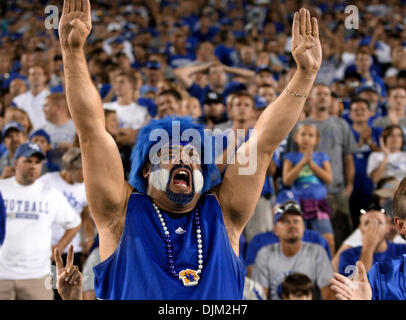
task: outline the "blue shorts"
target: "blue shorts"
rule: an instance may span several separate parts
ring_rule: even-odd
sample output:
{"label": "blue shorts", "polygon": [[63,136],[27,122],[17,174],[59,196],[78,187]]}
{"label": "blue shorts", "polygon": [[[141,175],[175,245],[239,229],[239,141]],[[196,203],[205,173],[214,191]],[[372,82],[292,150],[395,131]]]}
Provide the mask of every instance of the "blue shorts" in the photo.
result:
{"label": "blue shorts", "polygon": [[311,219],[305,220],[305,225],[307,229],[315,231],[320,233],[321,234],[325,234],[327,233],[334,234],[332,226],[330,219],[326,219],[318,220],[317,218],[313,218]]}

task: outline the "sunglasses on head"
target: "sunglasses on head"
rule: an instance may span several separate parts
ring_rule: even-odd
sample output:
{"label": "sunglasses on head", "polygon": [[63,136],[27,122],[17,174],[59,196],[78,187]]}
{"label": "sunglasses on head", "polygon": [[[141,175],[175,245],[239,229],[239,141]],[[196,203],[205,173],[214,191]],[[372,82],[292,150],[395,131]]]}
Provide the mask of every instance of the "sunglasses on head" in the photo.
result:
{"label": "sunglasses on head", "polygon": [[301,207],[300,204],[294,201],[290,201],[288,202],[287,202],[280,207],[278,208],[277,213],[284,213],[288,211],[293,209],[296,210],[301,211]]}
{"label": "sunglasses on head", "polygon": [[374,204],[372,204],[366,207],[367,208],[360,209],[360,213],[364,215],[365,214],[370,211],[376,211],[380,212],[384,214],[386,214],[386,210],[382,207],[378,205]]}

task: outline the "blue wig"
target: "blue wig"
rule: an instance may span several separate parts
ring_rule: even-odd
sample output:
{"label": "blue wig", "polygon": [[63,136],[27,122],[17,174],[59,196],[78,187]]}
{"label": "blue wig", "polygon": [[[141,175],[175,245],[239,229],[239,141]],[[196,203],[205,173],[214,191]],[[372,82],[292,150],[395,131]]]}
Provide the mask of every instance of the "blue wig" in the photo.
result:
{"label": "blue wig", "polygon": [[162,141],[162,137],[154,135],[159,129],[164,131],[171,142],[178,141],[183,143],[188,131],[185,130],[192,129],[198,133],[199,137],[201,166],[202,174],[204,178],[204,184],[201,192],[202,194],[208,191],[216,185],[221,182],[220,174],[215,161],[214,139],[205,133],[203,126],[197,124],[193,118],[189,117],[169,116],[159,120],[151,120],[146,126],[142,128],[138,134],[135,145],[132,151],[131,160],[131,170],[129,174],[129,184],[138,191],[146,194],[147,190],[147,181],[143,175],[143,170],[147,162],[149,162],[149,154],[152,147]]}

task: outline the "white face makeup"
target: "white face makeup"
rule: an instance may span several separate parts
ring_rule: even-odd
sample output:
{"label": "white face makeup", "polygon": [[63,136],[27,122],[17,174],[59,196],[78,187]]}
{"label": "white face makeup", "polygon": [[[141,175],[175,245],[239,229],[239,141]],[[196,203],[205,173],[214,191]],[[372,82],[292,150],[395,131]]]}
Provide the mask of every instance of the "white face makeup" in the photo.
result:
{"label": "white face makeup", "polygon": [[149,184],[156,189],[161,191],[165,191],[169,180],[169,171],[168,169],[158,168],[160,169],[151,171],[149,180]]}
{"label": "white face makeup", "polygon": [[195,193],[199,193],[202,191],[204,183],[204,179],[203,175],[201,171],[197,169],[194,169],[193,172],[193,182]]}
{"label": "white face makeup", "polygon": [[[170,171],[167,169],[160,168],[158,169],[150,172],[149,184],[156,189],[162,191],[166,191],[166,188],[170,177],[169,176]],[[196,193],[200,193],[203,188],[204,183],[204,179],[202,174],[200,170],[194,168],[193,173],[193,183],[194,189]]]}

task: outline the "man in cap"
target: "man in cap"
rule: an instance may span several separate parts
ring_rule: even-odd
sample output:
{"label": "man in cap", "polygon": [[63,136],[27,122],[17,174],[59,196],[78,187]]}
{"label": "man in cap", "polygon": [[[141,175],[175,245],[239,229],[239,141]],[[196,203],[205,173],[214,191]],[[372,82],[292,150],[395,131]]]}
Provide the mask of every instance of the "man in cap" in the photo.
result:
{"label": "man in cap", "polygon": [[209,129],[213,129],[215,125],[218,125],[227,122],[228,118],[227,117],[226,108],[224,104],[222,95],[214,91],[209,91],[206,95],[204,102],[203,112],[204,110],[203,122],[205,123],[205,127]]}
{"label": "man in cap", "polygon": [[12,121],[14,122],[8,122],[2,129],[2,137],[7,151],[1,156],[0,161],[0,167],[1,179],[9,178],[15,174],[13,163],[15,153],[18,147],[23,143],[27,141],[27,137],[24,129],[20,123]]}
{"label": "man in cap", "polygon": [[268,66],[260,66],[256,68],[256,74],[255,78],[257,87],[259,87],[263,85],[275,85],[275,81],[273,78],[273,73],[270,67]]}
{"label": "man in cap", "polygon": [[146,79],[145,84],[141,86],[140,90],[140,94],[143,98],[147,92],[152,91],[156,93],[158,92],[158,86],[159,82],[163,80],[163,74],[164,70],[161,69],[161,62],[152,60],[147,62],[145,71]]}
{"label": "man in cap", "polygon": [[60,159],[59,155],[56,159],[53,155],[50,135],[46,131],[42,129],[38,129],[30,134],[29,138],[32,143],[39,145],[46,159],[43,163],[41,174],[49,172],[53,172],[61,170],[60,169],[57,163]]}
{"label": "man in cap", "polygon": [[[255,235],[248,244],[246,252],[245,261],[247,268],[247,274],[250,278],[252,272],[253,266],[255,262],[256,257],[260,249],[265,246],[276,243],[281,242],[277,235],[276,237],[274,230],[262,233]],[[303,242],[308,242],[317,244],[321,246],[325,249],[328,256],[331,261],[331,253],[330,248],[325,238],[319,233],[313,230],[305,229],[302,239]],[[278,209],[283,206],[283,204],[290,201],[296,202],[300,201],[295,196],[291,190],[286,189],[280,191],[276,197],[275,204],[272,209],[273,215],[277,213]]]}
{"label": "man in cap", "polygon": [[330,295],[329,282],[333,275],[333,271],[329,257],[323,247],[317,244],[302,241],[305,229],[304,222],[300,205],[294,201],[288,201],[281,206],[275,215],[274,222],[274,232],[279,238],[281,242],[268,245],[261,248],[258,252],[252,272],[252,279],[263,286],[269,298],[279,300],[281,296],[278,288],[281,284],[286,276],[292,273],[302,273],[308,276],[312,281],[320,290],[322,299],[329,299]]}
{"label": "man in cap", "polygon": [[40,175],[44,156],[39,146],[32,143],[24,143],[19,146],[15,153],[15,177],[0,180],[0,191],[4,199],[7,217],[5,231],[5,239],[3,244],[0,248],[0,300],[26,299],[30,300],[37,299],[52,300],[53,292],[46,286],[50,283],[46,281],[51,271],[51,239],[52,235],[51,228],[52,223],[58,223],[67,230],[58,244],[62,251],[80,229],[80,219],[68,203],[62,193],[38,180]]}

